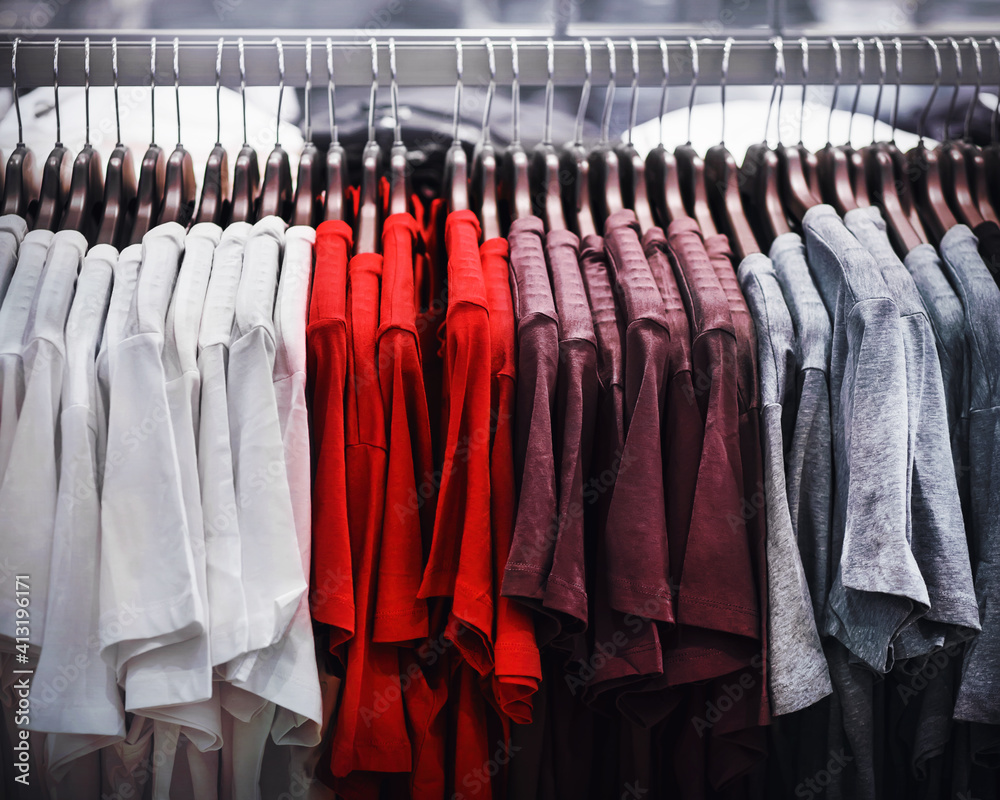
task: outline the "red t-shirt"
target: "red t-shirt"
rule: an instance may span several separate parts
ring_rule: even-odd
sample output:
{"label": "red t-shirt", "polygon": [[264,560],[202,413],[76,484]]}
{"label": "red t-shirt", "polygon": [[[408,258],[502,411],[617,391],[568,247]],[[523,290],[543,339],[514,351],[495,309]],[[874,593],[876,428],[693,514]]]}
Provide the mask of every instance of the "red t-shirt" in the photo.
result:
{"label": "red t-shirt", "polygon": [[495,672],[493,679],[493,693],[499,709],[512,721],[523,724],[531,721],[532,698],[541,679],[541,669],[532,616],[528,610],[511,598],[501,596],[500,590],[513,536],[516,505],[514,474],[513,434],[516,382],[515,321],[508,272],[508,244],[504,238],[494,238],[483,243],[480,250],[489,308],[491,343],[491,415],[494,425],[490,448],[490,494],[493,541],[494,601],[496,608],[494,635]]}
{"label": "red t-shirt", "polygon": [[310,602],[313,618],[330,626],[329,648],[334,652],[355,633],[355,613],[350,534],[348,530],[344,430],[344,399],[347,371],[347,322],[346,293],[348,264],[352,247],[352,230],[343,221],[326,221],[317,226],[316,258],[307,331],[308,351],[308,376],[310,385],[312,446],[315,462],[312,506],[313,530]]}

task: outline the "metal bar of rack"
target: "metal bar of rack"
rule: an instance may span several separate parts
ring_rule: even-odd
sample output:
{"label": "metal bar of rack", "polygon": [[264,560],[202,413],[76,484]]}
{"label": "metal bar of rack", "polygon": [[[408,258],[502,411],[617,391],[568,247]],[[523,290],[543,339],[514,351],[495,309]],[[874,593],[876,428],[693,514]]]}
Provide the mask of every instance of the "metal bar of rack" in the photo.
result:
{"label": "metal bar of rack", "polygon": [[[214,86],[218,31],[45,31],[43,38],[38,32],[20,37],[17,71],[19,89],[52,85],[53,38],[60,38],[59,85],[80,87],[84,81],[84,36],[90,36],[91,86],[111,86],[111,37],[117,37],[120,85],[149,85],[150,39],[155,36],[157,85],[173,84],[173,38],[179,38],[179,84]],[[487,84],[489,75],[483,36],[490,36],[496,52],[497,81],[501,85],[512,82],[510,37],[517,38],[521,86],[543,86],[546,81],[546,38],[536,32],[462,30],[429,32],[379,30],[377,36],[380,86],[390,83],[388,38],[395,37],[399,86],[453,86],[456,78],[455,37],[463,39],[465,85]],[[221,81],[228,86],[239,86],[237,36],[245,40],[247,85],[274,86],[280,79],[273,37],[281,37],[284,49],[286,86],[305,86],[305,39],[312,37],[312,72],[314,86],[326,81],[326,38],[332,39],[336,86],[369,86],[372,80],[369,36],[363,31],[281,30],[263,36],[259,30],[225,30]],[[977,83],[973,49],[965,37],[974,36],[982,51],[982,82],[986,87],[1000,83],[1000,53],[989,32],[951,33],[960,43],[964,68],[959,76],[944,35],[934,34],[942,56],[941,86]],[[729,85],[768,85],[774,80],[775,49],[771,39],[736,37],[727,81]],[[919,36],[902,36],[903,74],[896,75],[894,57],[888,57],[887,83],[932,85],[936,74],[931,46]],[[585,58],[579,37],[556,39],[553,80],[556,86],[580,86]],[[638,30],[639,86],[661,86],[662,58],[657,32]],[[661,34],[668,44],[670,86],[687,86],[692,80],[690,43],[676,32]],[[830,37],[809,36],[809,82],[813,85],[831,84],[835,73]],[[719,84],[725,38],[696,37],[700,65],[699,86]],[[843,57],[842,84],[856,83],[858,73],[857,47],[852,37],[839,36]],[[591,36],[594,83],[598,85],[609,77],[609,56],[602,36]],[[802,79],[799,38],[787,35],[784,40],[787,84]],[[613,30],[619,80],[631,80],[629,39]],[[0,45],[0,86],[11,86],[11,51],[16,32],[9,32]],[[873,35],[864,36],[866,56],[865,84],[878,83],[877,52]],[[893,36],[879,35],[889,51]]]}

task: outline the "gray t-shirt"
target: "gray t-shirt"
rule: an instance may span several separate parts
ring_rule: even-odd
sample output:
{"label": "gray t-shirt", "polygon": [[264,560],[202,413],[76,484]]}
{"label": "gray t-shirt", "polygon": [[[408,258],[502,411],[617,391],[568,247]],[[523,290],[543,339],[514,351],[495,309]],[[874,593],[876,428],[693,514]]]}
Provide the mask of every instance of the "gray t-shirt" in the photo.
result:
{"label": "gray t-shirt", "polygon": [[1000,694],[996,689],[996,665],[1000,660],[1000,618],[996,601],[1000,588],[1000,324],[1000,292],[978,253],[976,238],[965,225],[957,225],[945,234],[940,247],[946,272],[965,309],[965,329],[968,346],[968,368],[971,378],[969,416],[969,462],[971,489],[971,551],[975,566],[975,592],[980,601],[979,611],[982,630],[978,637],[968,644],[955,709],[955,719],[1000,725]]}
{"label": "gray t-shirt", "polygon": [[764,475],[768,593],[769,688],[772,712],[777,715],[790,713],[808,707],[832,692],[832,686],[813,611],[813,607],[793,528],[785,482],[783,408],[787,405],[794,409],[796,358],[794,348],[795,330],[770,259],[762,254],[750,254],[739,266],[738,278],[757,332],[757,349],[761,406],[761,432]]}
{"label": "gray t-shirt", "polygon": [[822,632],[840,639],[853,656],[877,672],[887,672],[893,661],[892,642],[900,631],[930,608],[929,595],[908,539],[909,477],[908,409],[905,354],[899,309],[871,253],[850,234],[832,206],[818,205],[807,211],[803,222],[809,264],[828,309],[832,311],[833,329],[830,375],[836,491],[833,516],[832,559],[834,570]]}
{"label": "gray t-shirt", "polygon": [[961,628],[979,629],[978,608],[974,593],[969,555],[953,460],[949,458],[950,443],[942,377],[933,330],[914,281],[892,249],[880,211],[875,206],[848,211],[844,224],[873,255],[900,311],[906,366],[908,410],[908,462],[910,486],[909,529],[912,550],[924,579],[931,605],[927,615],[903,631],[894,646],[897,658],[925,654],[944,644],[946,635],[960,634]]}

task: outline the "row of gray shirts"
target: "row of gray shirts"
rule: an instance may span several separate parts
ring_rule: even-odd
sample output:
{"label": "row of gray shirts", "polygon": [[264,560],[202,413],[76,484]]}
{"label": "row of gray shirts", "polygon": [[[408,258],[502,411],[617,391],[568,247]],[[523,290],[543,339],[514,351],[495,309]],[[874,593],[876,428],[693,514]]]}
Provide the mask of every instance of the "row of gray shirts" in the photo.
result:
{"label": "row of gray shirts", "polygon": [[1000,537],[1000,290],[980,257],[975,235],[963,224],[949,230],[938,247],[922,244],[901,259],[894,253],[878,208],[859,208],[841,218],[831,206],[821,205],[806,212],[802,234],[779,235],[768,254],[749,255],[739,266],[739,279],[757,328],[766,506],[769,597],[769,685],[773,714],[780,716],[808,708],[832,693],[840,695],[846,730],[872,710],[849,707],[857,676],[889,674],[894,665],[942,652],[957,654],[959,676],[951,716],[958,721],[1000,726],[1000,622],[997,611]]}

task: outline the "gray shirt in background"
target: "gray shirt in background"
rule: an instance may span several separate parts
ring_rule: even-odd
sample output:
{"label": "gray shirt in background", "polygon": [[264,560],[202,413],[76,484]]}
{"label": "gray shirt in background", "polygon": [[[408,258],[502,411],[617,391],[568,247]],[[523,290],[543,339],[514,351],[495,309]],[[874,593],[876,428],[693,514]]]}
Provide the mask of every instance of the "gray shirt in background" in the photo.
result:
{"label": "gray shirt in background", "polygon": [[933,330],[915,283],[891,247],[886,231],[886,224],[877,207],[861,207],[845,214],[845,225],[872,254],[899,309],[906,365],[908,424],[908,531],[912,550],[923,576],[931,606],[926,615],[902,631],[894,646],[896,659],[925,654],[944,644],[946,635],[957,633],[962,639],[969,638],[955,628],[979,629],[978,609],[973,587],[969,555],[950,444],[943,383]]}
{"label": "gray shirt in background", "polygon": [[909,505],[908,409],[905,355],[899,310],[870,252],[853,237],[831,206],[819,204],[806,212],[803,224],[809,264],[834,323],[830,375],[836,491],[833,516],[832,557],[834,572],[822,632],[840,640],[854,656],[876,672],[887,672],[893,661],[892,642],[900,631],[930,608],[929,596],[906,534]]}
{"label": "gray shirt in background", "polygon": [[955,708],[955,719],[1000,725],[1000,694],[996,690],[997,665],[1000,661],[1000,614],[997,603],[1000,590],[1000,323],[1000,292],[978,253],[976,238],[965,225],[956,225],[943,236],[940,248],[946,272],[965,310],[965,329],[968,348],[970,384],[969,431],[969,460],[972,507],[970,540],[982,632],[968,645]]}
{"label": "gray shirt in background", "polygon": [[813,606],[794,531],[786,492],[782,417],[785,404],[794,408],[796,358],[794,350],[795,331],[770,259],[762,254],[753,254],[743,259],[738,272],[738,278],[757,332],[757,350],[761,404],[761,432],[764,475],[768,590],[769,689],[772,711],[775,715],[790,713],[812,705],[833,691],[813,611]]}

